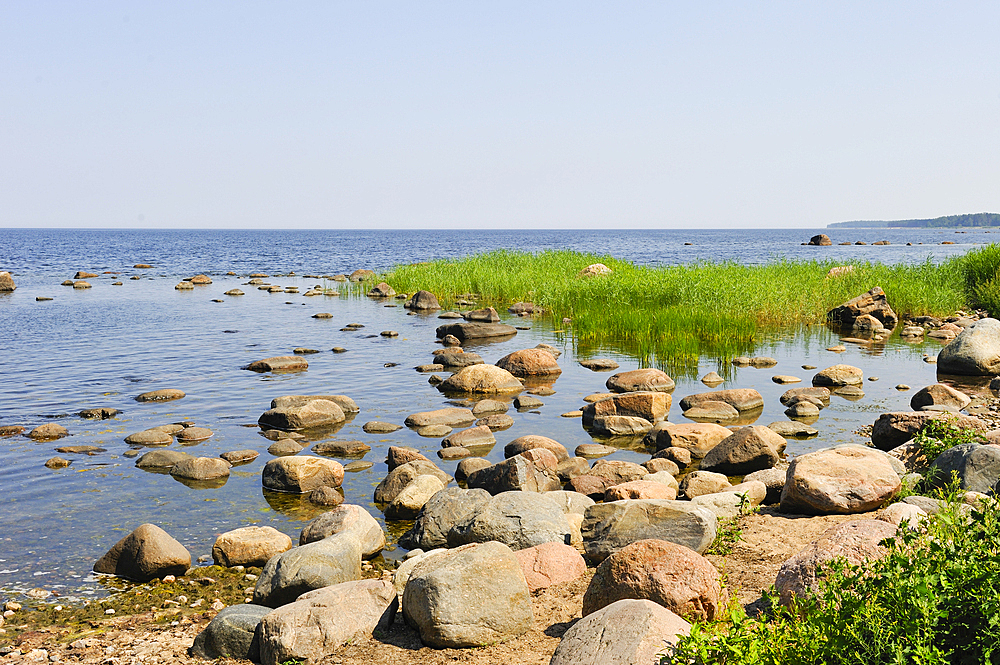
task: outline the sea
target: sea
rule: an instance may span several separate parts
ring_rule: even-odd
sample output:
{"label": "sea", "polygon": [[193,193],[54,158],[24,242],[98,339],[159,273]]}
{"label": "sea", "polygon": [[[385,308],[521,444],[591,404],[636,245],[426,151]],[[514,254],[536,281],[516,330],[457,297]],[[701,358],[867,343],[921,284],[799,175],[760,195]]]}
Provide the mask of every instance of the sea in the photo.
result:
{"label": "sea", "polygon": [[[782,259],[816,258],[894,263],[940,262],[997,238],[987,230],[908,229],[686,230],[207,230],[7,229],[0,231],[0,269],[11,272],[18,289],[0,295],[0,425],[63,424],[71,436],[57,441],[37,442],[20,435],[0,439],[0,596],[15,599],[34,587],[54,591],[53,602],[71,602],[114,592],[105,577],[91,573],[94,562],[122,537],[144,522],[156,523],[185,545],[199,565],[208,565],[216,536],[243,526],[273,526],[296,541],[303,526],[326,510],[299,496],[265,491],[260,470],[271,456],[256,420],[275,397],[292,394],[346,394],[362,409],[332,436],[368,443],[370,468],[347,474],[343,487],[346,502],[361,505],[385,524],[371,493],[386,473],[385,452],[392,445],[413,446],[435,460],[441,442],[405,427],[390,434],[366,434],[361,427],[372,419],[402,424],[409,413],[455,405],[413,367],[431,362],[437,315],[409,315],[398,301],[376,301],[360,296],[303,296],[310,286],[339,287],[336,282],[305,277],[469,255],[501,248],[529,251],[572,249],[656,266],[706,261],[757,264]],[[857,431],[886,410],[906,410],[912,391],[896,389],[902,383],[915,389],[935,381],[934,365],[924,362],[941,348],[934,339],[910,344],[895,336],[877,347],[849,346],[843,354],[827,351],[840,337],[821,325],[767,335],[754,353],[778,359],[774,369],[726,368],[727,387],[756,387],[766,400],[758,425],[785,419],[778,397],[786,388],[770,381],[775,373],[810,377],[801,365],[853,364],[865,370],[864,399],[835,399],[814,424],[818,437],[789,441],[788,455],[847,442],[864,443]],[[541,408],[511,412],[515,425],[500,433],[487,459],[502,461],[504,443],[529,433],[554,437],[570,450],[593,440],[578,420],[560,415],[580,408],[586,395],[603,391],[607,375],[580,367],[572,328],[540,318],[520,319],[503,316],[523,329],[513,339],[465,347],[492,362],[512,351],[545,343],[560,349],[562,373]],[[236,466],[221,487],[191,487],[165,474],[136,469],[135,456],[147,451],[123,442],[131,432],[187,420],[213,431],[211,439],[179,449],[210,458],[227,451],[253,448],[261,453],[253,463]],[[253,360],[288,354],[296,347],[313,348],[307,372],[261,375],[241,369]],[[708,389],[694,378],[678,377],[670,420],[684,422],[676,404],[681,396]],[[163,388],[180,388],[187,396],[167,403],[137,403],[137,394]],[[611,346],[586,352],[613,359],[625,370],[639,367],[639,360]],[[270,293],[246,284],[251,273],[265,273],[269,284],[299,288],[299,293]],[[649,455],[634,443],[621,445],[610,458],[643,462]],[[111,406],[121,412],[111,420],[86,420],[77,415],[82,409]],[[383,557],[399,559],[406,551],[392,543],[408,523],[386,523],[391,542]],[[98,273],[86,291],[59,285],[79,271]],[[198,273],[210,276],[214,283],[179,292],[175,284]],[[827,248],[803,245],[816,233],[828,233],[835,244]],[[71,461],[68,467],[50,470],[44,462],[57,455]],[[720,359],[704,357],[698,372],[720,369]],[[57,453],[62,446],[92,446],[90,453]],[[457,462],[440,461],[441,468],[453,474]],[[231,288],[242,288],[244,297],[223,296]],[[312,318],[321,311],[334,315],[329,320]],[[344,330],[348,322],[365,326]]]}

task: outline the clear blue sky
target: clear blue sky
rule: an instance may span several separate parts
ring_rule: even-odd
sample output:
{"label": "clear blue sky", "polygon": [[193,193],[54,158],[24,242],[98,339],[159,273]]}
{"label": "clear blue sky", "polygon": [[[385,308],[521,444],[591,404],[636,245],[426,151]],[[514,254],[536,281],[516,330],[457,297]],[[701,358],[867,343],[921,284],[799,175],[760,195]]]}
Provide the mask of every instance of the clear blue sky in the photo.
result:
{"label": "clear blue sky", "polygon": [[637,228],[814,227],[841,220],[911,218],[1000,209],[1000,2],[432,2],[134,2],[7,0],[0,4],[0,227],[422,228]]}

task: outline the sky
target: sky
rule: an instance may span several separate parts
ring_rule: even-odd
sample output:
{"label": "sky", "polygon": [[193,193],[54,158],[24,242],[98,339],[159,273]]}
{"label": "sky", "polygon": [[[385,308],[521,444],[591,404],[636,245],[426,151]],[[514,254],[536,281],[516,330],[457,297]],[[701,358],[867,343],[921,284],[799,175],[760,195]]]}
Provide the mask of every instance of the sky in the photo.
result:
{"label": "sky", "polygon": [[1000,2],[779,2],[251,2],[149,2],[6,0],[0,3],[0,227],[433,229],[812,228],[843,220],[923,218],[1000,209]]}

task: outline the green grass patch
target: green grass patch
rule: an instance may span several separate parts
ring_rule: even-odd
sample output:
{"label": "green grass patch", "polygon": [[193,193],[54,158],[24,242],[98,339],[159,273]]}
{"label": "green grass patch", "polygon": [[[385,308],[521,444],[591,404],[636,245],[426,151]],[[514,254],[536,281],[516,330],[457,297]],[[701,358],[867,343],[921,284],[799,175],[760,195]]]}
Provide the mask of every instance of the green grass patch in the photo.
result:
{"label": "green grass patch", "polygon": [[954,497],[942,512],[924,522],[919,530],[903,529],[896,538],[888,541],[888,556],[859,568],[836,562],[823,571],[820,593],[797,601],[793,609],[781,607],[773,596],[770,616],[749,619],[738,606],[722,622],[694,624],[691,635],[680,640],[675,653],[664,657],[661,663],[673,665],[842,664],[846,665],[992,663],[1000,662],[1000,506],[992,498],[975,510],[963,512]]}
{"label": "green grass patch", "polygon": [[[706,354],[723,361],[752,352],[767,334],[779,329],[825,321],[826,311],[876,286],[881,286],[897,314],[945,316],[978,302],[976,294],[995,287],[1000,305],[1000,286],[989,287],[1000,264],[1000,248],[990,246],[939,265],[928,261],[916,264],[851,263],[853,270],[836,278],[826,278],[837,262],[779,260],[763,265],[703,262],[674,266],[641,266],[610,257],[564,250],[533,253],[502,250],[460,258],[394,267],[384,278],[399,292],[412,293],[423,288],[436,294],[444,307],[453,307],[456,300],[474,293],[478,303],[502,310],[517,301],[530,301],[546,308],[558,328],[563,317],[572,319],[571,334],[578,353],[585,356],[606,348],[633,356],[643,363],[682,373],[697,367],[698,358]],[[603,263],[612,269],[612,275],[578,279],[579,270],[592,263]]]}

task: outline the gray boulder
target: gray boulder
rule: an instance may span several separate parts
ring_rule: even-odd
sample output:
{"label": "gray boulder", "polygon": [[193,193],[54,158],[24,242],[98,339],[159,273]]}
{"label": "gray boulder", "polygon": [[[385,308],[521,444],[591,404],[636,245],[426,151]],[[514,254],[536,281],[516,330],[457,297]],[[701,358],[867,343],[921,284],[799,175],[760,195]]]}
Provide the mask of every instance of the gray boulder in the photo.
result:
{"label": "gray boulder", "polygon": [[312,456],[284,456],[270,460],[262,470],[262,487],[275,491],[293,493],[307,493],[321,486],[340,487],[344,478],[344,468],[338,461]]}
{"label": "gray boulder", "polygon": [[587,559],[594,563],[602,561],[614,552],[637,540],[658,539],[676,543],[701,553],[712,543],[716,533],[716,516],[709,510],[686,501],[676,501],[659,499],[617,501],[593,505],[587,509],[581,529]]}
{"label": "gray boulder", "polygon": [[293,602],[302,594],[313,590],[361,578],[361,545],[354,536],[340,534],[292,549],[270,559],[264,567],[254,589],[253,603],[274,608]]}
{"label": "gray boulder", "polygon": [[617,601],[579,620],[567,630],[551,658],[549,665],[644,665],[657,663],[666,648],[677,643],[680,637],[690,633],[690,624],[666,608],[650,600],[635,600],[627,599]]}
{"label": "gray boulder", "polygon": [[259,623],[266,614],[272,612],[272,608],[250,604],[240,604],[223,608],[211,621],[205,629],[197,635],[191,648],[192,655],[206,659],[229,658],[249,660],[256,662],[260,661],[259,640],[255,634]]}
{"label": "gray boulder", "polygon": [[909,441],[931,420],[947,420],[950,424],[962,429],[985,433],[990,430],[990,426],[983,421],[973,416],[927,411],[916,411],[914,412],[894,412],[881,414],[873,425],[871,437],[873,446],[881,451],[889,451]]}
{"label": "gray boulder", "polygon": [[261,660],[262,665],[277,665],[288,662],[318,662],[333,654],[345,644],[370,638],[376,630],[386,631],[391,627],[398,608],[397,594],[391,582],[379,580],[361,580],[337,584],[306,593],[294,602],[272,611],[261,620],[259,629]]}
{"label": "gray boulder", "polygon": [[420,311],[428,311],[441,309],[438,300],[434,294],[425,290],[420,290],[413,295],[404,305],[405,308]]}
{"label": "gray boulder", "polygon": [[885,294],[881,288],[876,286],[869,291],[850,300],[831,310],[827,314],[827,321],[845,330],[854,329],[860,317],[871,316],[878,320],[885,329],[891,330],[898,324],[898,317],[889,305]]}
{"label": "gray boulder", "polygon": [[132,532],[120,540],[93,565],[95,572],[115,575],[142,582],[170,575],[183,575],[191,566],[191,556],[187,549],[158,526],[148,523],[139,526]]}
{"label": "gray boulder", "polygon": [[436,330],[437,339],[441,339],[448,335],[452,335],[462,342],[473,339],[484,339],[507,338],[516,335],[517,331],[516,327],[498,323],[474,322],[459,322],[440,326]]}
{"label": "gray boulder", "polygon": [[409,549],[421,549],[426,551],[447,546],[449,530],[467,517],[480,511],[491,499],[490,493],[482,489],[465,489],[457,487],[449,487],[434,494],[425,505],[416,519],[413,527],[400,538],[400,544]]}
{"label": "gray boulder", "polygon": [[482,488],[494,495],[506,492],[518,490],[526,492],[543,492],[561,489],[562,485],[555,471],[548,469],[542,469],[521,455],[517,455],[504,461],[470,473],[466,481],[469,488]]}
{"label": "gray boulder", "polygon": [[471,543],[500,542],[514,550],[524,549],[548,542],[571,543],[572,529],[560,504],[541,493],[510,491],[501,493],[491,498],[477,509],[455,523],[448,533],[447,540],[450,547]]}
{"label": "gray boulder", "polygon": [[951,407],[957,410],[963,409],[970,404],[971,398],[964,393],[943,383],[937,383],[923,388],[913,395],[910,402],[911,408],[915,411],[920,411],[929,407]]}
{"label": "gray boulder", "polygon": [[374,502],[381,504],[390,504],[418,475],[431,475],[437,477],[445,486],[453,479],[428,460],[415,459],[393,469],[379,484],[374,491]]}
{"label": "gray boulder", "polygon": [[11,292],[15,290],[16,286],[9,272],[3,270],[0,274],[0,292]]}
{"label": "gray boulder", "polygon": [[882,452],[858,445],[843,445],[809,453],[793,458],[788,469],[780,503],[780,511],[788,513],[823,514],[844,514],[868,512],[879,507],[900,489],[900,477],[895,468],[903,469],[900,463]]}
{"label": "gray boulder", "polygon": [[386,542],[385,533],[377,520],[360,505],[344,504],[324,513],[307,524],[300,533],[299,544],[304,545],[322,540],[331,536],[339,534],[350,535],[359,541],[363,558],[371,558],[383,550]]}
{"label": "gray boulder", "polygon": [[783,489],[786,479],[787,469],[771,468],[754,472],[746,475],[743,480],[744,483],[755,481],[763,483],[767,489],[762,504],[775,504],[780,502],[781,493]]}
{"label": "gray boulder", "polygon": [[327,399],[312,399],[303,403],[293,403],[272,408],[266,411],[259,417],[258,422],[262,427],[292,431],[311,428],[331,426],[347,420],[343,409],[337,403]]}
{"label": "gray boulder", "polygon": [[748,426],[740,429],[722,441],[708,452],[701,465],[702,470],[720,473],[730,476],[736,476],[774,467],[779,460],[787,445],[784,438],[767,427],[759,426]]}
{"label": "gray boulder", "polygon": [[438,648],[470,648],[501,642],[524,634],[532,627],[533,621],[530,593],[518,560],[509,547],[497,542],[470,545],[425,559],[414,567],[406,584],[403,595],[403,611],[406,621],[417,629],[424,644]]}
{"label": "gray boulder", "polygon": [[986,494],[992,494],[1000,490],[1000,446],[965,443],[946,450],[933,462],[927,476],[927,481],[931,487],[941,487],[947,484],[954,475],[957,479],[961,489]]}
{"label": "gray boulder", "polygon": [[938,354],[937,367],[939,374],[987,376],[1000,374],[1000,321],[993,318],[984,318],[967,327]]}
{"label": "gray boulder", "polygon": [[190,454],[181,451],[165,450],[154,450],[140,456],[136,461],[135,466],[141,469],[163,470],[172,468],[176,464],[183,460],[193,458]]}

